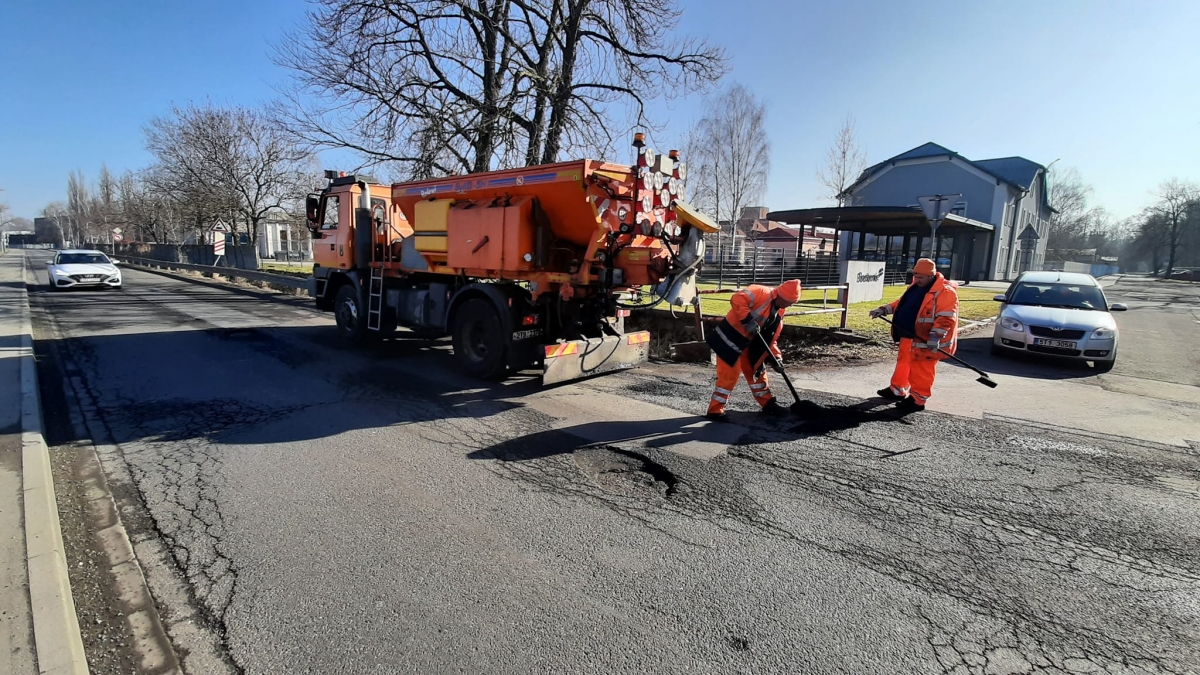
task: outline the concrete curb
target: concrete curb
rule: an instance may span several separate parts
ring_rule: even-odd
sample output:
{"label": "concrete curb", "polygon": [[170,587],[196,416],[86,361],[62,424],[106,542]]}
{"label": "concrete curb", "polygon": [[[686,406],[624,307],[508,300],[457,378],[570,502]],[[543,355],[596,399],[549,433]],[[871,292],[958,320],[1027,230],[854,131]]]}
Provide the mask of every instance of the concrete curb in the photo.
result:
{"label": "concrete curb", "polygon": [[[22,473],[28,574],[36,653],[40,673],[47,675],[87,675],[88,669],[69,580],[68,570],[59,522],[49,456],[43,433],[40,398],[34,354],[30,307],[27,288],[23,293],[21,307],[21,375]],[[23,281],[28,285],[28,264],[23,259],[22,268]]]}

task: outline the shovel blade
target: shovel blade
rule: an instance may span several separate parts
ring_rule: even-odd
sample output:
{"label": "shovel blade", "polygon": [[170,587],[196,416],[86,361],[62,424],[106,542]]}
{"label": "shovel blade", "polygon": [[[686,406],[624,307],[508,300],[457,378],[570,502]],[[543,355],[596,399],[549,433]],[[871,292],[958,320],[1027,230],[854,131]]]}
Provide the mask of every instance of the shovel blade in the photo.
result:
{"label": "shovel blade", "polygon": [[707,342],[701,341],[694,341],[690,342],[678,343],[670,345],[670,350],[671,358],[677,362],[701,362],[708,363],[711,359],[711,349]]}

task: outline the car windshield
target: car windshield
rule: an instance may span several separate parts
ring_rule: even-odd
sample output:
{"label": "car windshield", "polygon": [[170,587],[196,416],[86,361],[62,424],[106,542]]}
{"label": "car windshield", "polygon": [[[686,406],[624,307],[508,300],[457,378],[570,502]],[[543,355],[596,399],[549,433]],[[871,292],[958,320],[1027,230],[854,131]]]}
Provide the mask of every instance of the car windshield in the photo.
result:
{"label": "car windshield", "polygon": [[1075,284],[1021,282],[1013,291],[1009,304],[1042,306],[1087,310],[1106,310],[1107,306],[1100,288],[1095,286]]}
{"label": "car windshield", "polygon": [[60,254],[56,264],[109,264],[109,261],[105,255],[101,253],[66,253]]}

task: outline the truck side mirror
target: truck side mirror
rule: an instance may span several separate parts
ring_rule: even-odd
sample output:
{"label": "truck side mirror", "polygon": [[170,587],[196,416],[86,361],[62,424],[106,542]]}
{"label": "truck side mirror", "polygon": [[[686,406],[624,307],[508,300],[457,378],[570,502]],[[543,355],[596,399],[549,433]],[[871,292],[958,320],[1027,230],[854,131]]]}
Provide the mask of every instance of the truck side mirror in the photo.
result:
{"label": "truck side mirror", "polygon": [[320,200],[318,196],[310,194],[306,199],[306,223],[313,239],[321,238],[319,230],[320,225],[319,222],[320,215],[319,211],[320,205]]}

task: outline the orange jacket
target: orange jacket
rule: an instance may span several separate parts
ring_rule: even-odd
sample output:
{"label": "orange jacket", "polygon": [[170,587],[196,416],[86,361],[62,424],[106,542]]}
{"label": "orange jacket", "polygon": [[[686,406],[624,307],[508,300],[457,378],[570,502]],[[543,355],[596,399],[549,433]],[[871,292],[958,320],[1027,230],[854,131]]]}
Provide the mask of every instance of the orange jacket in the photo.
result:
{"label": "orange jacket", "polygon": [[[947,357],[930,347],[930,337],[935,337],[939,348],[951,354],[955,354],[957,343],[958,317],[958,306],[957,285],[953,282],[945,279],[939,272],[925,296],[916,320],[915,329],[916,338],[913,342],[914,355],[940,360]],[[886,306],[889,314],[894,313],[901,299],[899,298]]]}
{"label": "orange jacket", "polygon": [[747,327],[754,325],[761,329],[771,318],[774,313],[781,317],[773,335],[764,335],[775,358],[783,358],[777,346],[777,340],[783,328],[782,317],[786,310],[773,307],[773,302],[776,296],[776,288],[762,285],[751,285],[733,294],[730,300],[731,307],[726,316],[727,322],[745,338],[752,338]]}

